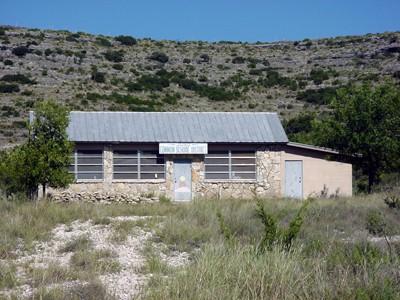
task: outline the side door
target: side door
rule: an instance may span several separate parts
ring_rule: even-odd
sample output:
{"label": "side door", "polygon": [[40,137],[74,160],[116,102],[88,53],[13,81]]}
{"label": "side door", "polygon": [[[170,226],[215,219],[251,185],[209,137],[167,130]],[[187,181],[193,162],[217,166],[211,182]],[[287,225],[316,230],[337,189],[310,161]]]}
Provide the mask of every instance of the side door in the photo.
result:
{"label": "side door", "polygon": [[303,162],[299,160],[285,160],[285,196],[287,197],[299,199],[303,199]]}

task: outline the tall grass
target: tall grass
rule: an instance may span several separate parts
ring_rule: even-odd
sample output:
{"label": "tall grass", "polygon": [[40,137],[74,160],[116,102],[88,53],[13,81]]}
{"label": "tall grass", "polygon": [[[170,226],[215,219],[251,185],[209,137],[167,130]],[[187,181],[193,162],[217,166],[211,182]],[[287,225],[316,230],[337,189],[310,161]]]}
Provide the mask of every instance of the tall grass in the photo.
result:
{"label": "tall grass", "polygon": [[[389,299],[400,298],[400,277],[398,276],[400,251],[390,252],[384,242],[374,244],[367,240],[366,218],[370,212],[380,212],[385,216],[398,235],[400,228],[400,215],[398,211],[391,210],[384,204],[382,196],[375,195],[340,199],[328,199],[312,200],[304,217],[304,223],[299,236],[289,251],[275,242],[270,250],[262,253],[256,250],[263,236],[263,225],[256,212],[256,201],[248,201],[228,199],[221,201],[204,200],[191,203],[175,215],[171,215],[164,227],[160,228],[159,237],[164,243],[176,245],[180,249],[189,251],[198,245],[202,250],[201,254],[196,256],[193,263],[185,268],[176,270],[167,278],[152,280],[144,296],[147,299],[333,299]],[[302,202],[283,199],[263,199],[262,203],[268,212],[276,217],[280,227],[286,228],[302,206]],[[224,242],[227,232],[235,239],[236,243]],[[395,243],[393,249],[400,249]]]}
{"label": "tall grass", "polygon": [[[213,199],[198,199],[186,204],[162,203],[147,205],[130,205],[118,204],[105,206],[81,203],[57,204],[48,201],[30,202],[20,202],[0,200],[0,259],[5,259],[0,266],[0,287],[6,288],[20,284],[16,279],[16,271],[12,263],[15,247],[23,245],[27,250],[33,241],[48,239],[53,228],[60,223],[68,223],[78,219],[84,220],[91,219],[97,224],[110,224],[110,217],[122,215],[135,215],[164,216],[146,221],[116,223],[114,228],[118,235],[117,242],[123,242],[127,236],[134,233],[132,226],[155,229],[154,245],[149,244],[147,263],[142,272],[157,273],[161,276],[153,276],[141,297],[149,299],[347,299],[391,299],[400,298],[400,277],[398,273],[400,266],[400,243],[390,242],[389,246],[384,240],[378,243],[369,241],[368,216],[374,213],[385,217],[385,226],[391,227],[391,234],[400,234],[400,211],[391,209],[383,202],[384,195],[378,195],[338,199],[312,199],[303,217],[304,223],[289,251],[275,242],[269,250],[263,252],[257,251],[265,232],[263,224],[257,212],[257,200]],[[74,257],[68,270],[61,270],[57,264],[42,270],[34,270],[31,277],[42,290],[39,295],[49,295],[47,299],[54,299],[59,292],[62,299],[65,291],[48,292],[45,287],[48,282],[82,278],[96,283],[97,274],[104,272],[118,272],[119,267],[111,256],[107,256],[107,265],[96,264],[98,257],[106,255],[91,250],[87,240],[80,238],[65,246],[64,251],[72,251]],[[284,230],[296,216],[303,203],[299,201],[273,198],[260,200],[264,208],[276,218],[277,225]],[[186,251],[192,254],[192,262],[185,267],[171,268],[162,263],[156,253],[156,243],[164,243],[172,250]],[[97,284],[93,283],[82,290],[87,294]],[[234,242],[226,242],[226,232]],[[155,220],[161,222],[161,227],[154,224]]]}

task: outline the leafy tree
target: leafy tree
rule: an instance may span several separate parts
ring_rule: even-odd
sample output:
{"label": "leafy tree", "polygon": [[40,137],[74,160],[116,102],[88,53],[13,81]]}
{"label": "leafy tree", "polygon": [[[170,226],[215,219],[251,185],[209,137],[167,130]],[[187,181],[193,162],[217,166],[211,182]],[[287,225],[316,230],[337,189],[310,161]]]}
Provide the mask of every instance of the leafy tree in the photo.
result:
{"label": "leafy tree", "polygon": [[68,173],[68,167],[70,163],[70,156],[73,152],[73,143],[69,141],[66,130],[69,122],[68,115],[68,111],[53,100],[43,102],[39,102],[35,107],[36,111],[34,120],[29,127],[29,136],[27,142],[15,148],[10,152],[6,154],[0,166],[0,172],[2,181],[6,188],[6,193],[22,192],[29,196],[35,196],[38,186],[42,186],[44,196],[47,187],[64,187],[73,182],[73,175]]}
{"label": "leafy tree", "polygon": [[389,81],[374,88],[366,84],[359,87],[352,86],[346,89],[337,90],[337,95],[331,104],[333,111],[330,116],[320,121],[314,121],[313,128],[317,141],[320,145],[335,148],[368,176],[368,192],[372,192],[373,185],[379,181],[379,175],[384,171],[399,167],[400,133],[400,93],[398,87]]}
{"label": "leafy tree", "polygon": [[312,125],[313,120],[316,118],[316,114],[313,112],[307,112],[305,113],[301,113],[297,116],[291,119],[282,121],[282,124],[287,134],[290,141],[295,142],[299,142],[309,144],[307,143],[313,144],[311,135]]}

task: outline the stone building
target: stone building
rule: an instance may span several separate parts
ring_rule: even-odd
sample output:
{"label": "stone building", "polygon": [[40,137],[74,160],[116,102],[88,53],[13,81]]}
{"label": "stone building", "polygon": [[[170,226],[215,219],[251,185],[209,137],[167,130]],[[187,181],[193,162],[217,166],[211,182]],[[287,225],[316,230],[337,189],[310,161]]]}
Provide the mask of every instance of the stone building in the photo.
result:
{"label": "stone building", "polygon": [[290,143],[276,113],[222,112],[71,112],[68,135],[75,144],[75,150],[70,170],[76,177],[76,182],[65,191],[50,191],[62,200],[63,195],[71,200],[108,201],[134,201],[140,197],[157,197],[164,196],[176,201],[193,199],[197,197],[220,197],[251,198],[255,196],[285,196],[297,198],[305,198],[312,195],[329,194],[351,196],[352,182],[351,165],[335,161],[324,160],[326,155],[336,155],[336,152],[306,145]]}

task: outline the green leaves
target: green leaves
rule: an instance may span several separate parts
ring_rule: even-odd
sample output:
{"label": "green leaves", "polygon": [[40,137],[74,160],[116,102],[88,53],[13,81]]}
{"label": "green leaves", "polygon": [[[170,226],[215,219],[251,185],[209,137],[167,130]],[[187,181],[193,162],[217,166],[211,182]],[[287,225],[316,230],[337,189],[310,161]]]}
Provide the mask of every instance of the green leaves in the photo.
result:
{"label": "green leaves", "polygon": [[38,103],[35,107],[36,109],[35,119],[29,127],[30,132],[28,141],[5,155],[5,159],[0,166],[0,172],[3,185],[8,194],[22,192],[31,197],[35,195],[39,185],[42,185],[44,193],[47,186],[58,187],[63,187],[73,182],[73,176],[68,173],[68,167],[70,163],[70,156],[73,152],[73,143],[69,141],[66,130],[69,122],[68,120],[69,112],[62,106],[57,103],[53,100]]}
{"label": "green leaves", "polygon": [[372,192],[372,185],[377,182],[379,173],[389,168],[399,167],[400,115],[400,94],[398,88],[393,83],[388,81],[382,85],[373,88],[369,85],[365,84],[359,87],[353,86],[343,89],[338,90],[336,98],[332,101],[331,106],[333,110],[332,114],[327,118],[321,121],[315,121],[313,124],[313,129],[317,143],[320,145],[336,149],[366,174],[369,176],[369,192]]}

